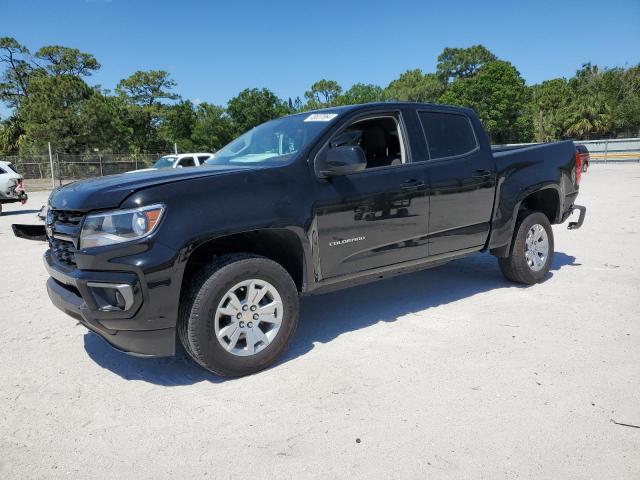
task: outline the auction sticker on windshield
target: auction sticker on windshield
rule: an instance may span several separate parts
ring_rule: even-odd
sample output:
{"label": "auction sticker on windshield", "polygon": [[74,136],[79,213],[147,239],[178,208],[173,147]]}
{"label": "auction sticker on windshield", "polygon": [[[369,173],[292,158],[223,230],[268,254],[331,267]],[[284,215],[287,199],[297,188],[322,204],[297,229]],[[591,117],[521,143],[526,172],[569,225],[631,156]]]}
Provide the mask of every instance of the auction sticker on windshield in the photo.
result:
{"label": "auction sticker on windshield", "polygon": [[330,121],[334,118],[339,114],[333,113],[327,113],[325,114],[312,114],[305,119],[304,122],[326,122]]}

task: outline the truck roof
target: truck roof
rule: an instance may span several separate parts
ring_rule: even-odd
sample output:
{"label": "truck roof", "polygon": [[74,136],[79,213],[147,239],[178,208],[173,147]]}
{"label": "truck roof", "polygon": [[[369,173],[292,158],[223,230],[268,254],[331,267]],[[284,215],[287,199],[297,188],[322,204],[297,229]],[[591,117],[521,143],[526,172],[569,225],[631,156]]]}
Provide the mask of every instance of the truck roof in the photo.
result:
{"label": "truck roof", "polygon": [[449,110],[464,111],[471,111],[473,110],[466,107],[451,105],[430,103],[404,102],[395,101],[391,102],[375,102],[360,104],[356,104],[330,107],[302,112],[303,114],[312,113],[321,113],[325,112],[342,113],[349,111],[353,111],[362,109],[366,109],[374,107],[391,108],[406,107],[408,106],[416,108],[423,107],[435,107]]}

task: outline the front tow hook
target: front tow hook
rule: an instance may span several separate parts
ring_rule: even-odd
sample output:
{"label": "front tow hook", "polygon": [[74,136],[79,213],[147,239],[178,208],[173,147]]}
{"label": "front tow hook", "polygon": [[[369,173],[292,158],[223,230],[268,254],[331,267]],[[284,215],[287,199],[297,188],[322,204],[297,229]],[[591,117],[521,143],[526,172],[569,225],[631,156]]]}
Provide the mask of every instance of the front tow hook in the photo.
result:
{"label": "front tow hook", "polygon": [[572,214],[574,210],[579,210],[579,217],[577,222],[571,222],[569,223],[567,228],[571,230],[580,228],[583,224],[586,213],[586,206],[574,205],[571,208]]}

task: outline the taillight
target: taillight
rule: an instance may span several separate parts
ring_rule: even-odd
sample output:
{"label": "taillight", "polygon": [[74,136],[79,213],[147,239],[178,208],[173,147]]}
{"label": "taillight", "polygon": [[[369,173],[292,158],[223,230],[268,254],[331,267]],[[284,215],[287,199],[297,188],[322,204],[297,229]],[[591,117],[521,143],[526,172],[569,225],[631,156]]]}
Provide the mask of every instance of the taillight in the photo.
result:
{"label": "taillight", "polygon": [[575,159],[575,177],[576,185],[579,185],[581,180],[582,168],[582,158],[579,152],[577,151],[576,150]]}

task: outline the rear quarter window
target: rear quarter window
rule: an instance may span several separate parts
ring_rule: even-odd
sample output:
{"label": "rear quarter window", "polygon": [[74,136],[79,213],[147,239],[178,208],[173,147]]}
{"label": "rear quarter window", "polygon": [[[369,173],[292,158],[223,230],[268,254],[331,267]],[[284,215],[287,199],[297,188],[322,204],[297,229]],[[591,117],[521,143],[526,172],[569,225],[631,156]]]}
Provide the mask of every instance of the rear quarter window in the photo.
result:
{"label": "rear quarter window", "polygon": [[428,146],[431,159],[445,158],[463,155],[470,153],[479,147],[473,128],[469,119],[466,115],[460,114],[440,112],[427,112],[423,111],[418,113]]}

